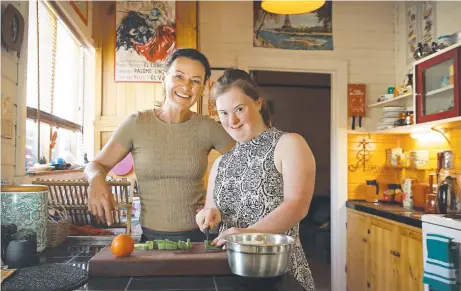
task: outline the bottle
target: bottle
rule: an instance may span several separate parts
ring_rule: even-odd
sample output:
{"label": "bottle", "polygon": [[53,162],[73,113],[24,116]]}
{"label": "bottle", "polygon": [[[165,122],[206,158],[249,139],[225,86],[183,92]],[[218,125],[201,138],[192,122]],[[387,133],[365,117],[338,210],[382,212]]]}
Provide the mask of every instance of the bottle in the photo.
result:
{"label": "bottle", "polygon": [[413,204],[412,189],[413,179],[409,178],[407,178],[404,180],[403,187],[403,207],[409,209],[413,209]]}

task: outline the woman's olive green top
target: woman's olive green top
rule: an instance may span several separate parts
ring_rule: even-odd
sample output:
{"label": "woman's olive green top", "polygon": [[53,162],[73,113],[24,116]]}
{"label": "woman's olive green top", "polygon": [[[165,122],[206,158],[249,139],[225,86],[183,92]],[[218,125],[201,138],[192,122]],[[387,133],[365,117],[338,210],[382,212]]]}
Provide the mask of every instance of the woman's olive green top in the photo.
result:
{"label": "woman's olive green top", "polygon": [[195,220],[197,202],[204,198],[206,192],[203,179],[208,165],[208,154],[213,148],[222,153],[231,147],[234,142],[221,125],[207,116],[196,114],[187,121],[179,124],[171,124],[163,122],[155,115],[153,109],[133,114],[124,120],[110,138],[121,145],[132,153],[141,201],[141,226],[152,229],[161,230],[190,229],[197,228]]}

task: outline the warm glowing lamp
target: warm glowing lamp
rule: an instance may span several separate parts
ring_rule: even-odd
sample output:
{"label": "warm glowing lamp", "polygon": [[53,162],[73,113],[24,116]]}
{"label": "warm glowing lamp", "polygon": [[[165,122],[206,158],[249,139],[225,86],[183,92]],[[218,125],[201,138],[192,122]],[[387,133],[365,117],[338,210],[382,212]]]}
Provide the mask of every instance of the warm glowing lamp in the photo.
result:
{"label": "warm glowing lamp", "polygon": [[261,4],[262,9],[270,13],[279,14],[291,15],[292,14],[300,14],[314,11],[320,8],[325,4],[325,0],[321,0],[305,1],[301,0],[297,1],[286,1],[264,0]]}

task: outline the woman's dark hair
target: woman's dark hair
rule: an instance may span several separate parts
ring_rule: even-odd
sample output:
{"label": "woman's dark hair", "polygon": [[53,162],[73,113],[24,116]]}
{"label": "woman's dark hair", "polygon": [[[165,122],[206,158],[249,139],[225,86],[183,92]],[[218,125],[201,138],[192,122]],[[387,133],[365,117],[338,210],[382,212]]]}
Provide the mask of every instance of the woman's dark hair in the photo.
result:
{"label": "woman's dark hair", "polygon": [[171,54],[168,58],[165,65],[165,71],[168,71],[173,63],[177,58],[182,57],[197,61],[198,61],[204,66],[205,70],[205,78],[204,83],[206,82],[211,75],[211,68],[208,60],[202,53],[195,49],[189,48],[185,48],[183,49],[178,49]]}
{"label": "woman's dark hair", "polygon": [[271,114],[266,101],[262,96],[261,91],[258,85],[248,73],[242,70],[230,68],[225,70],[222,76],[218,79],[213,87],[211,94],[211,99],[215,106],[217,100],[219,96],[227,92],[235,87],[242,91],[242,92],[256,102],[260,97],[262,100],[262,105],[260,111],[264,122],[267,126],[271,127]]}

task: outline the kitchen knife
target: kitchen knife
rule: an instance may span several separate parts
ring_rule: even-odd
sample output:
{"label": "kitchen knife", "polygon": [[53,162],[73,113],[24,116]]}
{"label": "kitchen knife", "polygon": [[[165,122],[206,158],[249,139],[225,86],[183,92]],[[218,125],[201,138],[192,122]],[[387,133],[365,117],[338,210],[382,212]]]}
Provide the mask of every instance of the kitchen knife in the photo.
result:
{"label": "kitchen knife", "polygon": [[208,226],[205,230],[206,241],[205,248],[205,252],[207,252],[207,248],[208,250],[207,246],[209,243],[209,232],[210,230]]}

